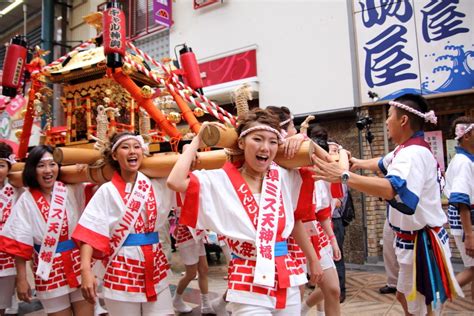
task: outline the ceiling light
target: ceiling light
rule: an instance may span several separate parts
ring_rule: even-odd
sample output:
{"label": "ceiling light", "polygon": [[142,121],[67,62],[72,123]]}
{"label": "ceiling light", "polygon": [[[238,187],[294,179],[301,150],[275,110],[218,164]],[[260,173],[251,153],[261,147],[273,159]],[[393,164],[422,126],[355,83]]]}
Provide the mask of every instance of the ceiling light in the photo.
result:
{"label": "ceiling light", "polygon": [[1,11],[0,12],[0,17],[2,17],[15,8],[19,5],[23,3],[23,0],[15,0],[15,1]]}

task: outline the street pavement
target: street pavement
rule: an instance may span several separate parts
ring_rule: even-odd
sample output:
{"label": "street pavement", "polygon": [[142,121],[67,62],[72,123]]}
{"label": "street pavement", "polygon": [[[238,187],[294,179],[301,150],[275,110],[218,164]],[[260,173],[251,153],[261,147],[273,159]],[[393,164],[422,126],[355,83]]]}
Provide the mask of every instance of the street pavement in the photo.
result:
{"label": "street pavement", "polygon": [[[383,315],[404,315],[401,308],[393,294],[382,295],[378,293],[378,289],[385,285],[385,274],[379,269],[372,269],[362,266],[357,266],[357,270],[348,266],[346,282],[347,290],[345,302],[342,305],[342,315],[368,315],[372,316]],[[227,274],[227,266],[223,263],[211,262],[209,269],[209,287],[211,299],[223,294],[226,288],[227,281],[224,279]],[[466,315],[474,315],[474,305],[470,299],[471,295],[470,289],[465,286],[464,291],[466,298],[460,298],[446,304],[441,315],[457,316]],[[199,309],[200,296],[197,281],[195,280],[190,283],[183,296],[184,300],[193,308],[193,313],[183,314],[189,316],[200,315],[200,307]],[[174,293],[178,281],[184,268],[179,259],[178,253],[173,253],[171,260],[173,269],[172,274],[169,279],[172,293]],[[32,304],[20,303],[19,315],[38,316],[42,316],[46,315],[41,309],[41,305],[37,300]],[[316,310],[314,309],[307,315],[316,315]],[[312,290],[307,289],[307,294]]]}

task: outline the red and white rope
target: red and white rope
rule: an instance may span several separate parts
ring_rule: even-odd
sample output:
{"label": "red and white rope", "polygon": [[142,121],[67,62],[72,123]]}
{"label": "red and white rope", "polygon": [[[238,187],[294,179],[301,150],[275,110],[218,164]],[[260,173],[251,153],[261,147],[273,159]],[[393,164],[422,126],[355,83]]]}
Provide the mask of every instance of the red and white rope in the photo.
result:
{"label": "red and white rope", "polygon": [[163,79],[156,75],[151,72],[142,65],[132,60],[130,57],[126,56],[125,61],[129,63],[134,67],[159,84],[166,86],[170,90],[179,94],[183,98],[194,104],[196,106],[206,111],[221,121],[235,126],[236,123],[234,118],[230,119],[230,118],[219,113],[216,109],[209,106],[204,105],[194,98],[186,94],[181,90],[176,88],[174,85],[170,84]]}
{"label": "red and white rope", "polygon": [[[153,58],[141,50],[131,43],[127,41],[127,46],[131,49],[137,54],[161,69],[169,76],[170,76],[174,84],[180,89],[186,89],[190,91],[194,95],[201,99],[212,108],[220,112],[223,116],[227,117],[233,126],[237,124],[234,116],[203,95],[186,85],[181,82],[176,74],[171,71],[162,64],[153,59]],[[196,105],[197,106],[198,101],[191,96],[186,94],[184,97],[186,100]],[[199,107],[204,109],[201,105]],[[206,110],[210,113],[212,111]]]}
{"label": "red and white rope", "polygon": [[[51,68],[55,66],[60,64],[69,57],[72,57],[73,54],[76,54],[76,52],[88,46],[94,42],[92,41],[94,40],[90,39],[89,40],[83,43],[72,50],[66,54],[55,60],[49,64],[45,66],[41,69],[42,73],[43,71],[47,71]],[[34,71],[33,74],[35,74],[40,71]]]}

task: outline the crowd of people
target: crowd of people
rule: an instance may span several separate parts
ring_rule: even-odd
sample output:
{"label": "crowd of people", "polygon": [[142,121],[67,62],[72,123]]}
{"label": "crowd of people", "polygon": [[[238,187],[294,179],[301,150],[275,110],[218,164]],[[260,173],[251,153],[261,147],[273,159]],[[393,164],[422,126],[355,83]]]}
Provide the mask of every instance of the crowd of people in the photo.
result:
{"label": "crowd of people", "polygon": [[[474,294],[474,146],[473,117],[460,117],[454,122],[453,129],[458,146],[444,177],[423,135],[424,123],[437,121],[424,97],[408,94],[391,101],[386,126],[395,150],[381,158],[365,160],[355,158],[324,131],[314,127],[309,136],[296,130],[290,110],[285,107],[256,108],[240,116],[236,130],[238,150],[232,150],[239,158],[216,170],[193,170],[199,151],[204,147],[202,129],[185,148],[167,178],[151,179],[139,171],[148,148],[142,137],[126,132],[112,135],[103,157],[115,170],[112,180],[98,187],[88,184],[65,184],[60,181],[61,166],[53,160],[52,147],[41,145],[32,148],[26,160],[22,176],[24,188],[16,188],[9,183],[7,176],[15,160],[10,146],[0,142],[0,316],[9,305],[13,296],[30,303],[33,288],[47,315],[93,315],[101,291],[109,315],[171,315],[191,312],[192,308],[185,303],[182,296],[189,283],[197,276],[201,297],[202,314],[233,315],[305,315],[316,305],[318,315],[341,315],[340,303],[345,300],[344,231],[354,212],[349,188],[385,199],[388,203],[384,237],[384,259],[390,278],[382,292],[394,292],[407,315],[423,315],[438,312],[445,301],[462,294],[461,286],[470,283]],[[204,241],[207,230],[218,234],[229,262],[227,291],[216,299],[210,301]],[[161,241],[172,209],[179,219],[173,233],[185,272],[172,296],[167,279],[170,266]],[[293,157],[307,140],[315,143],[312,165],[293,169],[285,169],[274,162],[279,150],[288,158]],[[444,226],[448,222],[466,269],[455,277],[450,258],[449,235]],[[380,172],[382,176],[363,176],[354,171],[362,169]],[[442,188],[449,201],[447,216],[442,208],[441,193]],[[27,265],[31,261],[35,287],[28,283]],[[309,283],[317,286],[305,297],[305,285]]]}

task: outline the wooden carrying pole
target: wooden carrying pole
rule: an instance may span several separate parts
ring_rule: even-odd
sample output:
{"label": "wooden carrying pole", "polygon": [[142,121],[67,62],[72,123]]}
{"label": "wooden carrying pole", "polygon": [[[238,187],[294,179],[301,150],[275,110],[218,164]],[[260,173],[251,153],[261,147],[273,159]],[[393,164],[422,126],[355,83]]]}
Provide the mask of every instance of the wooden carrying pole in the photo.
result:
{"label": "wooden carrying pole", "polygon": [[10,170],[10,172],[22,171],[24,168],[25,163],[21,162],[16,162],[18,163],[13,164]]}
{"label": "wooden carrying pole", "polygon": [[214,147],[225,148],[238,149],[237,141],[238,137],[236,130],[234,128],[224,127],[220,127],[213,125],[206,125],[201,128],[205,129],[202,132],[202,139],[204,143],[207,147]]}
{"label": "wooden carrying pole", "polygon": [[[238,149],[238,136],[236,130],[232,127],[219,127],[211,124],[203,126],[202,137],[203,142],[206,146],[211,147]],[[310,140],[306,140],[303,144],[296,156],[293,159],[303,158],[304,163],[308,164],[293,163],[289,164],[291,167],[286,167],[287,162],[283,158],[281,146],[274,161],[286,168],[291,168],[310,165],[311,163],[304,157],[298,156],[301,151],[309,151],[325,161],[333,161],[330,155],[318,145]],[[311,145],[303,145],[306,143],[311,143]]]}
{"label": "wooden carrying pole", "polygon": [[102,158],[101,154],[98,150],[92,149],[80,148],[60,147],[56,147],[53,152],[53,157],[56,163],[64,165],[77,164],[94,164],[98,160]]}
{"label": "wooden carrying pole", "polygon": [[[103,164],[99,166],[92,166],[85,164],[62,166],[59,180],[70,184],[88,182],[101,184],[111,180],[114,170],[109,164]],[[164,154],[157,154],[151,157],[145,157],[139,170],[147,176],[153,178],[167,177],[171,171],[179,156],[177,153],[168,153]],[[312,164],[311,157],[314,151],[314,147],[313,143],[309,141],[304,141],[300,149],[292,159],[285,158],[283,147],[280,147],[275,158],[276,163],[285,168],[294,168],[311,165]],[[197,156],[197,160],[194,168],[198,170],[203,169],[217,169],[223,166],[228,157],[224,149],[211,151],[199,152]],[[9,179],[14,186],[22,186],[21,175],[21,171],[18,171],[9,173]],[[78,160],[84,162],[87,155],[76,154],[75,156],[65,157],[72,152],[65,150],[62,154],[66,153],[62,162],[74,163],[73,158],[78,156]],[[87,152],[92,151],[89,149],[81,149]],[[63,150],[66,148],[59,148]]]}
{"label": "wooden carrying pole", "polygon": [[[99,167],[92,167],[84,164],[82,165],[76,165],[62,166],[59,180],[67,184],[86,183],[88,182],[98,184],[102,184],[111,180],[113,174],[113,170],[111,166],[105,164]],[[8,174],[9,183],[16,187],[23,187],[24,185],[22,179],[22,171],[15,171]]]}

